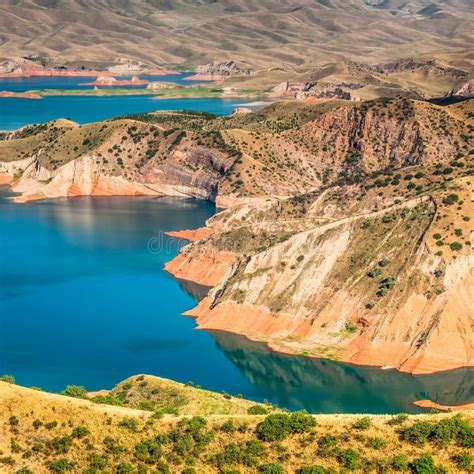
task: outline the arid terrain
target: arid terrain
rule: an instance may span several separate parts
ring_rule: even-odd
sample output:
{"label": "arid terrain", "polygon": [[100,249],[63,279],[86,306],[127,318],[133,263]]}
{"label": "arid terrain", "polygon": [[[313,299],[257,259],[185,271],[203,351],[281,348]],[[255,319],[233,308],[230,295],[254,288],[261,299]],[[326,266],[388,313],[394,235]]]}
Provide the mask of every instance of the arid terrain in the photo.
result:
{"label": "arid terrain", "polygon": [[204,328],[235,332],[266,343],[277,350],[403,370],[414,373],[426,373],[473,365],[474,349],[472,335],[473,313],[472,192],[473,153],[472,148],[473,100],[467,100],[445,107],[401,97],[364,102],[332,101],[322,103],[280,102],[258,111],[226,117],[189,112],[143,114],[82,126],[63,120],[3,134],[0,144],[2,182],[10,182],[17,202],[65,196],[92,195],[165,195],[204,198],[227,210],[208,221],[206,229],[181,235],[194,242],[164,267],[176,277],[214,288],[189,314]]}
{"label": "arid terrain", "polygon": [[472,472],[473,413],[382,416],[344,415],[310,415],[300,412],[286,413],[269,405],[257,404],[226,394],[218,394],[159,378],[141,375],[128,379],[109,392],[87,393],[83,387],[67,386],[62,395],[16,386],[8,375],[0,383],[0,471],[11,473],[115,472],[120,473],[172,472],[201,473],[229,472],[268,473],[325,473],[353,471]]}
{"label": "arid terrain", "polygon": [[75,0],[23,0],[2,2],[0,6],[0,30],[2,54],[6,59],[27,56],[40,56],[60,64],[87,66],[93,68],[111,66],[124,59],[139,61],[151,65],[176,64],[197,66],[211,61],[233,59],[246,67],[296,67],[348,60],[376,63],[412,56],[435,55],[461,67],[473,62],[468,48],[472,41],[473,5],[467,0],[450,0],[436,3],[429,0],[415,0],[408,2],[397,0],[297,0],[293,1],[207,0],[136,0],[124,2],[105,1],[83,2]]}

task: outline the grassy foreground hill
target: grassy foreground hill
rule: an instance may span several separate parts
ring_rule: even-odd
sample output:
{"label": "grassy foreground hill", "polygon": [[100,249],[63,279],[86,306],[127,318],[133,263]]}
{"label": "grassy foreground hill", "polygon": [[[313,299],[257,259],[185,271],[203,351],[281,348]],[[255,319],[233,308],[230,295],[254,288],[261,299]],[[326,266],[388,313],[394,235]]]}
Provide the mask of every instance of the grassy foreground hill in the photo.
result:
{"label": "grassy foreground hill", "polygon": [[87,394],[81,387],[68,386],[64,396],[26,388],[0,381],[0,472],[11,473],[189,473],[219,472],[223,473],[254,472],[277,474],[283,473],[380,472],[399,472],[408,471],[416,473],[473,472],[474,418],[473,413],[382,416],[336,415],[310,415],[299,412],[289,413],[264,405],[149,376],[137,376],[124,381],[110,392]]}

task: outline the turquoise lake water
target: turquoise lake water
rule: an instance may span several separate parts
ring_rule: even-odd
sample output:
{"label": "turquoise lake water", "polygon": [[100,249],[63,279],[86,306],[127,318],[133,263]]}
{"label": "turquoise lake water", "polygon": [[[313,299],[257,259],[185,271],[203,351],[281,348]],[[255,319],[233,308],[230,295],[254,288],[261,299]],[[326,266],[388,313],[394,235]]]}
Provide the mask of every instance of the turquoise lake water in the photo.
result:
{"label": "turquoise lake water", "polygon": [[[91,76],[87,77],[22,77],[0,78],[0,91],[9,91],[20,92],[43,89],[93,89],[93,86],[84,86],[80,84],[92,82],[96,79],[96,76]],[[140,79],[144,79],[151,82],[155,81],[162,82],[171,82],[183,85],[190,85],[207,81],[189,81],[185,79],[193,74],[191,73],[180,73],[181,74],[158,75],[160,76],[152,75],[139,76]],[[130,76],[115,77],[120,80],[130,79]],[[126,87],[142,88],[147,87],[144,85],[140,86],[128,86]]]}
{"label": "turquoise lake water", "polygon": [[409,402],[427,397],[442,404],[459,404],[474,400],[473,370],[464,369],[428,376],[416,377],[396,372],[272,353],[262,345],[228,333],[196,331],[194,321],[179,314],[195,305],[202,288],[178,282],[163,271],[163,265],[176,254],[182,242],[164,236],[163,231],[197,227],[216,211],[208,202],[164,198],[79,198],[15,205],[0,199],[0,374],[12,373],[20,384],[57,391],[69,384],[83,385],[90,390],[109,388],[126,377],[141,373],[153,374],[184,382],[191,381],[206,388],[230,393],[261,401],[265,399],[292,409],[305,409],[316,412],[356,412],[385,413],[417,411]]}
{"label": "turquoise lake water", "polygon": [[[68,118],[81,124],[104,120],[112,117],[136,113],[149,112],[160,110],[194,110],[213,113],[219,115],[226,115],[230,113],[240,104],[250,103],[250,100],[232,99],[207,98],[190,99],[158,99],[152,95],[139,96],[115,96],[99,97],[77,96],[47,96],[39,100],[8,98],[0,98],[0,130],[14,130],[28,124],[44,122],[60,118]],[[73,77],[41,77],[39,78],[18,78],[0,79],[0,90],[19,92],[30,90],[47,88],[52,89],[67,89],[76,88],[92,89],[92,86],[81,86],[77,84],[89,82],[95,78]],[[175,74],[164,76],[142,76],[150,80],[155,80],[173,82],[181,84],[194,84],[184,79],[190,74]]]}
{"label": "turquoise lake water", "polygon": [[208,99],[204,98],[192,99],[162,99],[158,100],[153,96],[120,96],[98,97],[76,96],[49,96],[39,100],[33,100],[9,98],[0,98],[0,130],[13,130],[31,123],[41,123],[60,118],[68,118],[81,124],[99,121],[113,117],[135,113],[150,112],[160,110],[193,110],[213,113],[219,115],[226,115],[232,112],[237,105],[248,102],[240,99],[220,99],[216,98]]}

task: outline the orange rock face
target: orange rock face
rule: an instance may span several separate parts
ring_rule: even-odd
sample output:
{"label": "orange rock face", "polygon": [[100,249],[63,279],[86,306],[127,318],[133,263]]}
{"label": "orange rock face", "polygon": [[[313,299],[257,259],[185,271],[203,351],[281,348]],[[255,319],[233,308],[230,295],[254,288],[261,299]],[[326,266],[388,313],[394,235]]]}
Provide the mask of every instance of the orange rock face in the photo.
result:
{"label": "orange rock face", "polygon": [[181,253],[172,260],[164,265],[165,270],[177,278],[194,282],[204,286],[217,286],[223,279],[235,261],[236,257],[233,253],[227,252],[209,252],[211,253],[202,252],[198,258]]}
{"label": "orange rock face", "polygon": [[182,239],[193,242],[206,238],[213,234],[215,232],[210,228],[206,227],[202,227],[197,229],[191,230],[186,230],[174,232],[172,231],[165,233],[169,236]]}
{"label": "orange rock face", "polygon": [[0,92],[0,97],[5,98],[13,98],[32,99],[42,99],[42,96],[33,93],[23,92],[22,92],[1,91]]}
{"label": "orange rock face", "polygon": [[423,408],[427,408],[444,411],[457,411],[474,410],[474,403],[470,403],[462,405],[442,405],[434,402],[430,400],[420,400],[413,402],[415,405]]}

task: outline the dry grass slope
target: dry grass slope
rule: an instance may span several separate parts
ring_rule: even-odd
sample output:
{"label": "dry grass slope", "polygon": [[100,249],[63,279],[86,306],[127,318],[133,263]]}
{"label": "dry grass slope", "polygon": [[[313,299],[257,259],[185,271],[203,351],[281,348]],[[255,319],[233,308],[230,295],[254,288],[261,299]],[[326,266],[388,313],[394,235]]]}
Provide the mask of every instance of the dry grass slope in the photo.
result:
{"label": "dry grass slope", "polygon": [[[223,396],[152,377],[137,376],[122,383],[116,390],[123,390],[125,383],[133,405],[139,401],[139,392],[147,403],[147,388],[169,391],[170,387],[188,396],[192,414],[198,415],[205,406],[203,416],[163,415],[159,413],[95,403],[86,400],[41,392],[0,381],[0,471],[6,473],[100,473],[104,472],[125,473],[209,472],[326,473],[344,471],[385,472],[410,470],[415,473],[448,472],[468,472],[473,467],[471,450],[474,440],[473,413],[404,416],[319,415],[315,417],[301,414],[248,415],[242,408],[256,404],[235,398],[213,405],[213,413],[208,412],[208,400]],[[229,403],[235,406],[229,412]]]}

